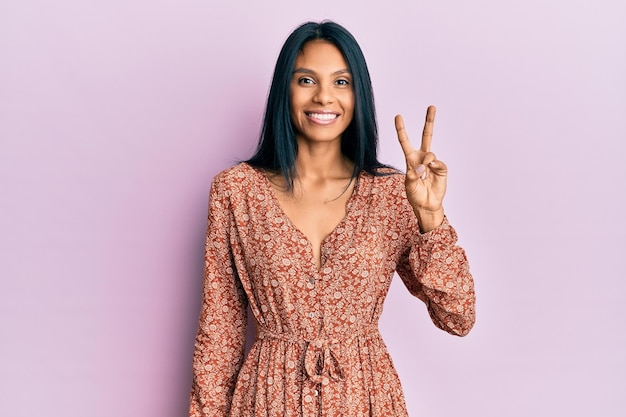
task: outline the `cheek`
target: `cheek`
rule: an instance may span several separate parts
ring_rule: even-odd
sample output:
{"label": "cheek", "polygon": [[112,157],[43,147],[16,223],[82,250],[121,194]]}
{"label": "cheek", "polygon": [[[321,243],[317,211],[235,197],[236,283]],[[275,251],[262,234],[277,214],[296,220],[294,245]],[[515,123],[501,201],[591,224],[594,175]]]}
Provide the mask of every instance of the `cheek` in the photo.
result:
{"label": "cheek", "polygon": [[354,93],[352,92],[351,91],[348,95],[347,93],[344,101],[345,103],[346,111],[349,111],[351,114],[354,110],[354,106],[355,104]]}
{"label": "cheek", "polygon": [[345,109],[346,113],[350,116],[350,119],[352,119],[354,112],[354,107],[355,103],[353,97],[351,96],[346,102]]}
{"label": "cheek", "polygon": [[293,97],[290,104],[290,119],[293,127],[299,132],[303,124],[303,119],[302,121],[303,116],[302,112],[299,110],[301,107],[297,101],[297,98]]}
{"label": "cheek", "polygon": [[301,109],[305,100],[302,94],[294,93],[292,92],[290,95],[290,110],[292,114],[294,114],[298,113],[299,109]]}

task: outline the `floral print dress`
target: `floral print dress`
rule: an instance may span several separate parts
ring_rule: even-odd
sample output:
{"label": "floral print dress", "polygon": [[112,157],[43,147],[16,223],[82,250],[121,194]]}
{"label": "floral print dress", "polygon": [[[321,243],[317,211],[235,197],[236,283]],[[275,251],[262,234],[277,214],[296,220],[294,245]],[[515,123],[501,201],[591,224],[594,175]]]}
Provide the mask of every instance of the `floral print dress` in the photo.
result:
{"label": "floral print dress", "polygon": [[[452,334],[466,335],[475,321],[475,298],[472,279],[464,251],[456,245],[456,233],[446,219],[440,227],[421,235],[414,213],[405,196],[404,175],[390,170],[380,177],[362,172],[347,203],[347,215],[321,243],[321,268],[314,258],[310,242],[290,221],[282,209],[265,174],[242,162],[216,176],[211,187],[202,304],[193,360],[194,377],[191,392],[190,416],[272,417],[321,416],[379,417],[408,416],[400,382],[378,328],[378,322],[392,278],[397,271],[410,293],[425,302],[435,325]],[[244,361],[244,353],[248,305],[252,312],[258,337]]]}

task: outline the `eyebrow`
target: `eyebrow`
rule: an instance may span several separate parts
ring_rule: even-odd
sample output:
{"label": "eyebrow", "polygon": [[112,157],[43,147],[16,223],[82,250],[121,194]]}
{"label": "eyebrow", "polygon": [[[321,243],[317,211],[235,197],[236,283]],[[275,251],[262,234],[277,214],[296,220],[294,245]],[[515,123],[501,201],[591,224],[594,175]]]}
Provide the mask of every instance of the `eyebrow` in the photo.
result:
{"label": "eyebrow", "polygon": [[[306,68],[296,68],[293,73],[297,73],[312,74],[312,75],[317,74],[313,70]],[[349,74],[351,75],[349,70],[347,69],[340,69],[340,70],[333,72],[332,75]]]}

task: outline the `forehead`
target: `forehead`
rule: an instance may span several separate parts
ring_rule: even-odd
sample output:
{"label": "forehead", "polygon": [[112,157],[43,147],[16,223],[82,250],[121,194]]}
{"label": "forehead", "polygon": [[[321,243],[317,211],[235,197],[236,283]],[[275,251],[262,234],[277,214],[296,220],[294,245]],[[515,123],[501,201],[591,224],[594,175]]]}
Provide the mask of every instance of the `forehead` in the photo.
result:
{"label": "forehead", "polygon": [[348,69],[348,66],[342,54],[337,47],[328,41],[320,40],[315,40],[306,43],[296,57],[295,65],[295,69],[301,68],[316,69],[322,70],[326,69],[334,71],[342,69]]}

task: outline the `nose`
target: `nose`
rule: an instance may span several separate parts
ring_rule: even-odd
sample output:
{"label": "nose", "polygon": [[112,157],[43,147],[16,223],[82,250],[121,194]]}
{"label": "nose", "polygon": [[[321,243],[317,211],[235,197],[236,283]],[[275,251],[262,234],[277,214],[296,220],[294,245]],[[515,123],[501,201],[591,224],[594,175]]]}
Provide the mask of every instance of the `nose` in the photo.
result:
{"label": "nose", "polygon": [[313,97],[313,102],[323,105],[331,104],[334,100],[331,87],[323,85],[324,84],[319,84]]}

